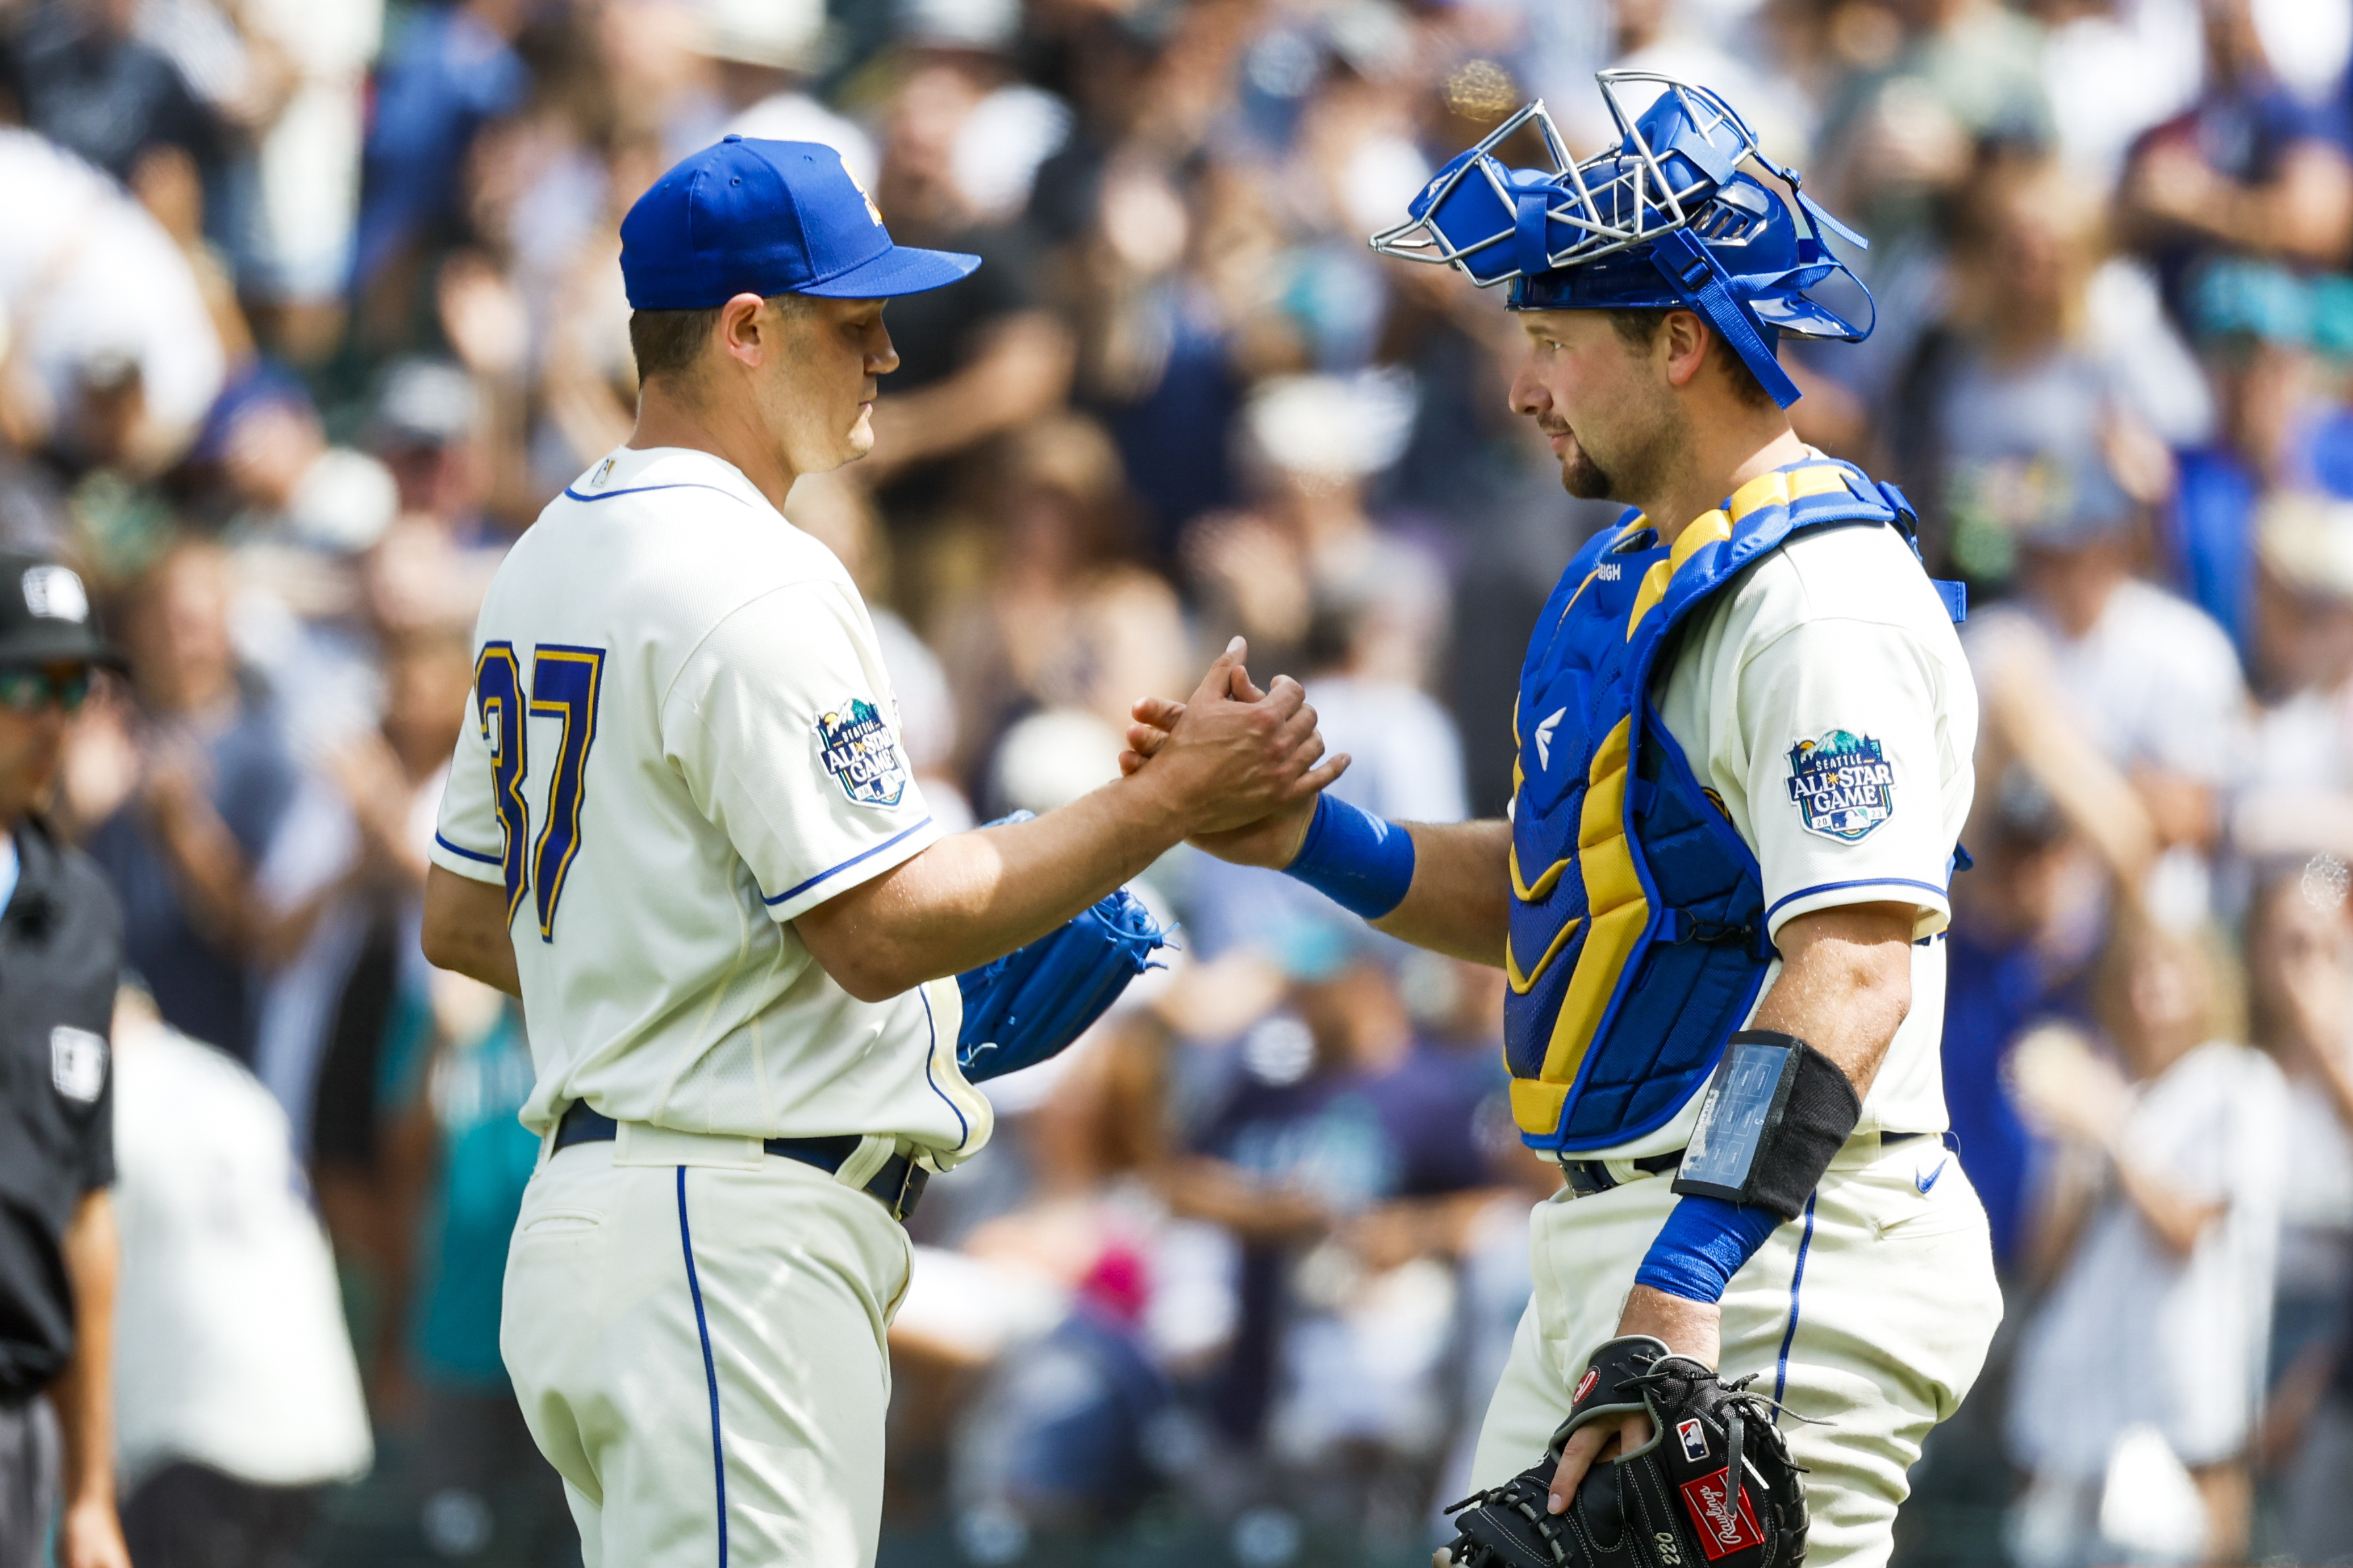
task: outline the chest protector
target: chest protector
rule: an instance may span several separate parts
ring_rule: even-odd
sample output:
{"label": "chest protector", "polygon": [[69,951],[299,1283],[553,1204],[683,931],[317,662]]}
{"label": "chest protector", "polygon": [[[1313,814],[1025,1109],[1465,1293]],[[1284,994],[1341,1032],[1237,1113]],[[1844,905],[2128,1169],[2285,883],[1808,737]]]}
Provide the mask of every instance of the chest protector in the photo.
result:
{"label": "chest protector", "polygon": [[1514,1113],[1525,1142],[1540,1150],[1574,1152],[1609,1148],[1662,1126],[1699,1087],[1752,1008],[1772,958],[1758,863],[1713,793],[1703,788],[1649,697],[1657,660],[1679,626],[1739,574],[1804,530],[1842,525],[1913,527],[1908,503],[1849,464],[1814,458],[1758,477],[1683,530],[1669,549],[1639,517],[1588,542],[1562,575],[1534,636],[1517,690],[1505,1037]]}

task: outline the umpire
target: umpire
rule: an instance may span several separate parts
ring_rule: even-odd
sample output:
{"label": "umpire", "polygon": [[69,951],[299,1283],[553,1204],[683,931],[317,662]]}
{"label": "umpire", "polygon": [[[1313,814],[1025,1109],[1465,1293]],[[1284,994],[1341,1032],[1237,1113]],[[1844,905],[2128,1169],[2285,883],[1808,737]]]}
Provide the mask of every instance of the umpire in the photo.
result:
{"label": "umpire", "polygon": [[61,841],[41,815],[53,791],[67,718],[88,698],[94,667],[120,662],[98,635],[81,580],[65,565],[17,552],[0,552],[0,1568],[27,1568],[43,1562],[52,1512],[58,1514],[60,1568],[127,1568],[129,1559],[116,1512],[111,1451],[111,1334],[117,1258],[109,1027],[121,961],[121,917],[112,895],[90,860]]}

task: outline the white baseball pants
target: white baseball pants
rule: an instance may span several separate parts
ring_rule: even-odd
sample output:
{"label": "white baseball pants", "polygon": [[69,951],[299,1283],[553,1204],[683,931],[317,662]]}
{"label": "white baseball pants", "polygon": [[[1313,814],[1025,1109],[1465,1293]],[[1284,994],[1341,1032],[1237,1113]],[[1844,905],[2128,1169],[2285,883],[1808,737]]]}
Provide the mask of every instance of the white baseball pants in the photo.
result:
{"label": "white baseball pants", "polygon": [[886,1326],[908,1279],[911,1257],[905,1233],[873,1197],[798,1161],[762,1153],[755,1140],[701,1136],[625,1123],[617,1141],[578,1144],[543,1160],[526,1191],[506,1270],[500,1345],[530,1430],[565,1485],[588,1568],[854,1568],[872,1563],[877,1549],[890,1381]]}
{"label": "white baseball pants", "polygon": [[[1804,1215],[1779,1227],[1737,1275],[1723,1300],[1721,1376],[1759,1374],[1752,1388],[1781,1400],[1797,1417],[1781,1420],[1795,1460],[1804,1467],[1810,1519],[1807,1568],[1880,1568],[1892,1553],[1894,1521],[1927,1431],[1954,1412],[1977,1376],[2002,1310],[1985,1215],[1957,1161],[1932,1136],[1881,1147],[1877,1132],[1857,1134],[1834,1161]],[[1562,1193],[1535,1207],[1531,1228],[1534,1292],[1482,1428],[1472,1479],[1478,1489],[1496,1486],[1535,1462],[1572,1405],[1571,1392],[1597,1346],[1612,1336],[1635,1272],[1674,1201],[1671,1177],[1652,1177],[1579,1199]]]}

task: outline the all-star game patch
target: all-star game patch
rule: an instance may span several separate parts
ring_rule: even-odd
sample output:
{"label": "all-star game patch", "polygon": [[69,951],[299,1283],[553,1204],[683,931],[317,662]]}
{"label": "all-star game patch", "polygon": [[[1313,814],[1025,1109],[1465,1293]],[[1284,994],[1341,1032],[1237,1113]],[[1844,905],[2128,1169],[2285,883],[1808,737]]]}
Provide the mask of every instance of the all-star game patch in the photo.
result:
{"label": "all-star game patch", "polygon": [[876,706],[861,699],[852,698],[818,717],[816,729],[822,763],[854,804],[883,807],[895,806],[902,799],[909,774],[895,740]]}
{"label": "all-star game patch", "polygon": [[1787,787],[1807,830],[1850,844],[1862,839],[1894,815],[1893,772],[1878,740],[1833,728],[1816,739],[1799,741],[1788,753],[1790,774]]}

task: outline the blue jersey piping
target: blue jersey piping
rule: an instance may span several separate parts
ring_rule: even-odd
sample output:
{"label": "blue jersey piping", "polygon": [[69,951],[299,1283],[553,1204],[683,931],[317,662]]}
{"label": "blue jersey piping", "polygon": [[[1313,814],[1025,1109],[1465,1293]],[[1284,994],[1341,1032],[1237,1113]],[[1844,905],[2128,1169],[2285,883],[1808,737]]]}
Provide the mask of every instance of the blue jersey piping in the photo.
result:
{"label": "blue jersey piping", "polygon": [[783,903],[831,877],[892,847],[932,824],[933,818],[926,816],[916,824],[887,840],[856,855],[772,897],[764,898],[764,904],[773,907]]}

